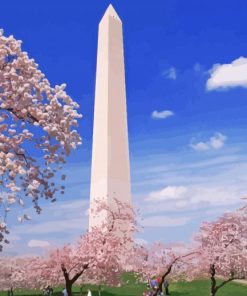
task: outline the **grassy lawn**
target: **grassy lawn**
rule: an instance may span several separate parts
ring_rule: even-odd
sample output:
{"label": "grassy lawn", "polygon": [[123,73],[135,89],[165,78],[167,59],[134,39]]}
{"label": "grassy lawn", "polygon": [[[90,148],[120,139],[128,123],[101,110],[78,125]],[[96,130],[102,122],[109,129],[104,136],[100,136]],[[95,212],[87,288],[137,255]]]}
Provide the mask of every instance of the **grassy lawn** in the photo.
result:
{"label": "grassy lawn", "polygon": [[[210,282],[205,280],[200,280],[202,281],[184,282],[183,282],[171,284],[171,295],[176,296],[208,296],[210,295],[209,290],[210,292]],[[220,289],[216,295],[221,296],[247,296],[247,286],[242,284],[234,283],[230,283]]]}
{"label": "grassy lawn", "polygon": [[[170,286],[170,292],[172,296],[209,296],[209,289],[210,285],[209,281],[203,280],[199,281],[187,282],[172,283]],[[136,284],[130,282],[122,287],[115,288],[103,287],[101,295],[104,296],[126,296],[124,295],[133,296],[142,296],[143,291],[147,288],[145,284],[134,285]],[[236,283],[230,283],[220,289],[217,295],[220,296],[247,296],[247,286],[242,284]],[[41,295],[41,293],[37,291],[16,291],[15,294],[16,296]],[[98,296],[97,287],[90,286],[91,291],[93,292],[93,296]],[[62,288],[57,288],[54,292],[54,296],[61,296]],[[74,295],[79,296],[80,294],[80,287],[75,287],[74,291]],[[84,286],[82,290],[83,292],[82,296],[86,295],[86,293],[88,286]],[[0,296],[7,296],[7,292],[0,292]]]}

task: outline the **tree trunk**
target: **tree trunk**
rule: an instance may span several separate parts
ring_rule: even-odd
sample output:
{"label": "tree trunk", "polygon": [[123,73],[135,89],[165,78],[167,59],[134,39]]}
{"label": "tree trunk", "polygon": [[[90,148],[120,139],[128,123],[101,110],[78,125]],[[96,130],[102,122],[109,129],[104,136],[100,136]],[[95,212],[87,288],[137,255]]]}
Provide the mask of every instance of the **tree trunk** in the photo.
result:
{"label": "tree trunk", "polygon": [[161,281],[158,286],[158,287],[154,293],[153,296],[157,296],[159,292],[162,292],[162,287],[166,277],[169,275],[172,269],[172,267],[174,263],[172,263],[168,268],[166,272],[164,274],[161,279]]}
{"label": "tree trunk", "polygon": [[211,283],[211,285],[210,296],[215,296],[217,291],[216,284],[215,273],[216,275],[215,266],[216,265],[212,264],[210,266]]}
{"label": "tree trunk", "polygon": [[7,293],[8,296],[14,296],[14,293],[13,288],[10,288]]}
{"label": "tree trunk", "polygon": [[76,281],[83,273],[88,267],[90,265],[86,264],[84,265],[82,270],[81,271],[76,273],[72,279],[70,279],[69,274],[64,264],[61,264],[61,269],[62,269],[65,281],[67,293],[68,293],[68,296],[73,296],[72,291],[72,287],[73,285]]}
{"label": "tree trunk", "polygon": [[72,284],[70,280],[66,280],[66,288],[68,295],[69,296],[73,296],[72,291]]}
{"label": "tree trunk", "polygon": [[170,273],[174,264],[179,260],[183,258],[187,257],[191,255],[193,255],[199,253],[196,251],[195,252],[191,252],[179,257],[175,258],[168,267],[166,272],[165,272],[161,278],[161,282],[159,283],[158,287],[153,295],[154,296],[158,296],[156,295],[160,292],[162,292],[162,287],[164,282],[166,278]]}
{"label": "tree trunk", "polygon": [[98,295],[101,296],[101,285],[98,285]]}

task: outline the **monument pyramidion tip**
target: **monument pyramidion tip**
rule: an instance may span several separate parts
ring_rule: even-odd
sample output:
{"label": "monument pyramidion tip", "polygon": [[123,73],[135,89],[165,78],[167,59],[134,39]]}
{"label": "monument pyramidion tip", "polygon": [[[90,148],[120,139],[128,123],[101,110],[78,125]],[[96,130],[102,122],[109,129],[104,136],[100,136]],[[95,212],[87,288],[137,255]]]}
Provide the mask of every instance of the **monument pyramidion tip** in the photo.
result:
{"label": "monument pyramidion tip", "polygon": [[104,15],[103,16],[102,20],[106,18],[111,17],[115,18],[117,20],[121,21],[121,20],[116,11],[112,5],[111,3],[106,10]]}

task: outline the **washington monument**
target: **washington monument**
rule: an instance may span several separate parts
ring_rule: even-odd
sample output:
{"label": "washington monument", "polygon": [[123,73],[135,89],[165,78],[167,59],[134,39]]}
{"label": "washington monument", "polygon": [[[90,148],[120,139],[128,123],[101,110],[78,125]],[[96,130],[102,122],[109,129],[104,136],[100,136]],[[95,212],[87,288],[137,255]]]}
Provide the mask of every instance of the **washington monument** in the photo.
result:
{"label": "washington monument", "polygon": [[[90,199],[90,209],[92,209],[95,200],[104,199],[111,207],[114,198],[132,205],[131,196],[129,154],[126,102],[125,75],[123,41],[122,24],[121,20],[114,9],[110,4],[99,24],[97,60],[95,99],[92,159]],[[99,224],[106,217],[99,217],[96,215],[92,215],[90,210],[89,223],[89,229]]]}

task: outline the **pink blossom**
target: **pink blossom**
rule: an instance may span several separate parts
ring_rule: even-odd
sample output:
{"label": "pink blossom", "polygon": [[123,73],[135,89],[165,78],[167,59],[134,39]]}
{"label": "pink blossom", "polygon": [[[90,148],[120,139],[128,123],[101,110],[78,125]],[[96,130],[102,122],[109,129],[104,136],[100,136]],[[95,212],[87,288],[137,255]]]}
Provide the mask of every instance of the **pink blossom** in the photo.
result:
{"label": "pink blossom", "polygon": [[[40,70],[34,60],[29,58],[28,54],[21,49],[21,41],[17,40],[12,36],[5,37],[0,29],[0,144],[0,174],[1,178],[0,182],[1,190],[0,204],[2,210],[0,214],[0,222],[6,222],[6,216],[10,205],[15,204],[18,200],[20,207],[24,206],[24,199],[32,201],[36,211],[40,213],[39,199],[41,198],[53,200],[55,194],[60,190],[60,186],[51,185],[54,176],[72,150],[81,144],[81,139],[76,129],[78,120],[82,116],[77,112],[78,106],[65,91],[66,85],[64,84],[52,87],[46,77]],[[28,153],[35,148],[43,161],[38,162]],[[7,227],[0,229],[2,234],[7,233]]]}

